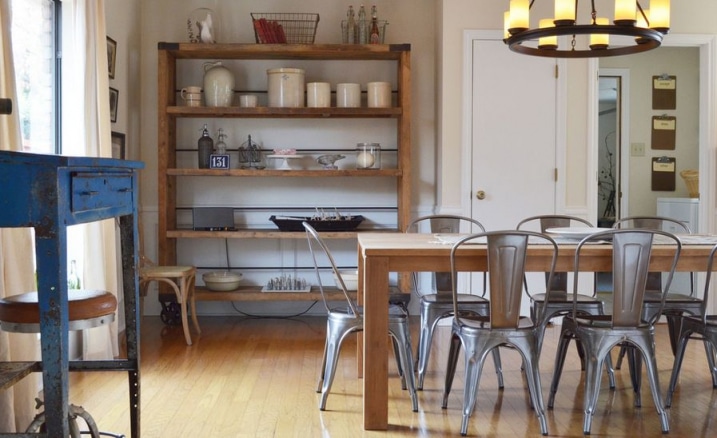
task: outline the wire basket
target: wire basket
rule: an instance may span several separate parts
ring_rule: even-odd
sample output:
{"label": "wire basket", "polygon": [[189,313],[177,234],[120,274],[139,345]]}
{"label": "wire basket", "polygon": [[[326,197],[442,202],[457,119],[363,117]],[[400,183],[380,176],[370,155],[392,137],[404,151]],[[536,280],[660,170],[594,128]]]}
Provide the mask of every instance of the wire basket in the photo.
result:
{"label": "wire basket", "polygon": [[301,44],[313,44],[319,19],[319,14],[313,13],[250,13],[255,31],[255,38],[257,43],[262,44],[274,44],[278,43]]}
{"label": "wire basket", "polygon": [[699,198],[699,170],[684,170],[680,172],[680,174],[684,181],[688,190],[690,198]]}

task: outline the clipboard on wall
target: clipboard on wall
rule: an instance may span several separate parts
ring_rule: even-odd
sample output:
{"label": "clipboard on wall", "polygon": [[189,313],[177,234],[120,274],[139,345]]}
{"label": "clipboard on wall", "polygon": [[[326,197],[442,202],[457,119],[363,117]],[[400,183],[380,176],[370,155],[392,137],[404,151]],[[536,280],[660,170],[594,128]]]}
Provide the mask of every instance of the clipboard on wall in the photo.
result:
{"label": "clipboard on wall", "polygon": [[652,105],[654,110],[672,110],[676,109],[676,76],[665,75],[653,76],[652,79]]}
{"label": "clipboard on wall", "polygon": [[654,150],[674,150],[676,142],[676,117],[672,116],[663,115],[661,116],[652,116],[651,143],[651,148]]}
{"label": "clipboard on wall", "polygon": [[673,157],[668,157],[664,156],[662,157],[656,157],[652,158],[652,167],[651,171],[652,191],[675,191],[676,169],[676,159]]}

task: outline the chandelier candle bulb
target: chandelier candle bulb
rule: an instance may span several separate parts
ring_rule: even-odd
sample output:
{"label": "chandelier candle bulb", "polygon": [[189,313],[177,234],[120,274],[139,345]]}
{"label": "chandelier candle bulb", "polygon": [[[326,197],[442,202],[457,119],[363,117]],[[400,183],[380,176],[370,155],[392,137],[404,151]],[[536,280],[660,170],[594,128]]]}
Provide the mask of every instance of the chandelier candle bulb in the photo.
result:
{"label": "chandelier candle bulb", "polygon": [[510,37],[510,31],[509,33],[510,23],[510,11],[505,11],[504,14],[504,27],[503,38],[506,39]]}
{"label": "chandelier candle bulb", "polygon": [[666,33],[669,29],[670,25],[670,0],[651,0],[650,5],[649,15],[646,13],[650,22],[649,24],[650,28],[654,29],[660,32]]}
{"label": "chandelier candle bulb", "polygon": [[529,28],[529,0],[510,0],[510,19],[509,32],[512,34],[525,30]]}
{"label": "chandelier candle bulb", "polygon": [[[541,49],[557,49],[558,45],[557,36],[539,37],[538,46]],[[541,28],[545,28],[554,27],[554,20],[550,18],[540,19],[539,26]]]}
{"label": "chandelier candle bulb", "polygon": [[565,25],[571,25],[575,24],[576,14],[576,5],[575,0],[555,0],[555,18],[554,23],[556,26]]}
{"label": "chandelier candle bulb", "polygon": [[646,20],[650,20],[650,14],[649,9],[643,9],[643,11],[637,13],[637,21],[636,26],[638,27],[645,28],[649,28],[648,21]]}
{"label": "chandelier candle bulb", "polygon": [[636,21],[636,15],[637,11],[636,4],[635,0],[615,0],[615,16],[614,23],[617,25],[622,25],[631,26],[635,25]]}
{"label": "chandelier candle bulb", "polygon": [[[594,50],[598,50],[605,49],[609,46],[609,34],[590,34],[590,48]],[[601,25],[608,25],[610,21],[606,18],[599,17],[601,18],[596,18],[596,24]]]}

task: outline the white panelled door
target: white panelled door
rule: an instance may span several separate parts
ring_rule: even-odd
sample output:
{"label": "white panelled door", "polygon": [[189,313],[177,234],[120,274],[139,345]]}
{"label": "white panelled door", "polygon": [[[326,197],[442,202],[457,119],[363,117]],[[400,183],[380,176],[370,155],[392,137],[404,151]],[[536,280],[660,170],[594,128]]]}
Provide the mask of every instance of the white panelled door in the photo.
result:
{"label": "white panelled door", "polygon": [[[556,205],[557,95],[556,60],[517,54],[509,50],[501,40],[476,38],[473,42],[472,63],[471,141],[471,215],[485,226],[487,230],[514,229],[520,220],[529,216],[555,213]],[[543,273],[529,273],[527,279],[530,291],[545,292]],[[524,299],[521,311],[523,315],[529,315],[529,303]]]}
{"label": "white panelled door", "polygon": [[557,97],[556,60],[512,53],[501,40],[476,38],[473,42],[472,75],[472,142],[471,209],[472,217],[480,221],[489,230],[514,228],[522,218],[533,215],[554,213],[556,202],[556,127]]}

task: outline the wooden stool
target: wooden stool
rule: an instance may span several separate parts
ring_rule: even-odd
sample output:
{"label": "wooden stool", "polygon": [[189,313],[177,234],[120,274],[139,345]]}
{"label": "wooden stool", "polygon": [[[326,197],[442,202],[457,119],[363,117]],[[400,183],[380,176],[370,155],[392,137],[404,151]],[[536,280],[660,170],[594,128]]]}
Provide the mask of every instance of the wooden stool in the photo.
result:
{"label": "wooden stool", "polygon": [[[117,307],[117,299],[111,292],[96,290],[68,290],[69,330],[82,330],[110,323],[114,320]],[[22,294],[10,296],[0,299],[0,328],[7,332],[40,333],[40,321],[37,292],[28,292]]]}
{"label": "wooden stool", "polygon": [[148,265],[140,268],[140,296],[144,297],[147,295],[149,284],[154,281],[165,283],[171,286],[176,296],[177,302],[180,304],[182,324],[187,345],[192,345],[191,337],[188,324],[188,319],[187,304],[191,302],[192,322],[197,333],[201,333],[196,314],[196,307],[194,297],[196,268],[192,266],[164,266]]}

